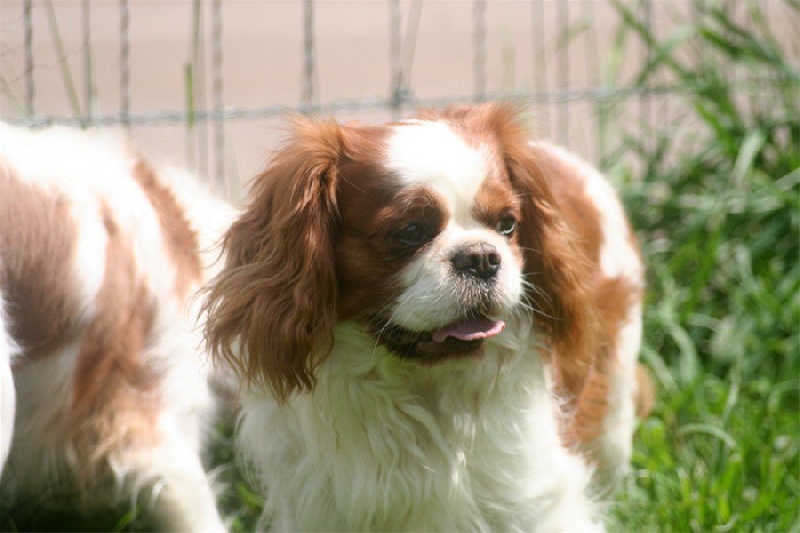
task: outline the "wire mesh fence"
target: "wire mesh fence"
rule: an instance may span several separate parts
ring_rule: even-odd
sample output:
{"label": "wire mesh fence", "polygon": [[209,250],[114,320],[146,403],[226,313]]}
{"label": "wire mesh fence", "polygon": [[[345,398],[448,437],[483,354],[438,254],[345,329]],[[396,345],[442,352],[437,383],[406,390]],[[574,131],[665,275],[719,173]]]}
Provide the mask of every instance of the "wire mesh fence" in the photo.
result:
{"label": "wire mesh fence", "polygon": [[[192,168],[221,184],[249,173],[239,146],[254,135],[252,128],[238,132],[243,122],[267,122],[289,113],[316,113],[359,118],[401,117],[418,107],[437,107],[453,103],[502,99],[520,102],[535,114],[537,130],[592,157],[602,157],[609,129],[609,106],[628,110],[626,121],[638,121],[638,128],[649,128],[670,116],[669,98],[682,90],[667,79],[657,85],[628,83],[648,62],[652,49],[623,30],[616,3],[635,11],[647,31],[657,34],[673,31],[703,2],[655,0],[607,1],[579,0],[547,0],[511,1],[465,0],[450,2],[415,0],[254,2],[241,0],[172,0],[168,2],[133,2],[121,0],[0,0],[0,112],[5,120],[25,125],[121,126],[168,151],[179,150]],[[728,2],[727,9],[739,10],[746,21],[748,4],[768,8],[771,1],[751,2]],[[153,132],[156,127],[185,140],[181,149]],[[777,36],[797,31],[776,14]],[[157,78],[176,78],[181,81],[160,86]],[[163,61],[172,54],[180,58],[167,67]],[[261,147],[274,142],[268,133]]]}

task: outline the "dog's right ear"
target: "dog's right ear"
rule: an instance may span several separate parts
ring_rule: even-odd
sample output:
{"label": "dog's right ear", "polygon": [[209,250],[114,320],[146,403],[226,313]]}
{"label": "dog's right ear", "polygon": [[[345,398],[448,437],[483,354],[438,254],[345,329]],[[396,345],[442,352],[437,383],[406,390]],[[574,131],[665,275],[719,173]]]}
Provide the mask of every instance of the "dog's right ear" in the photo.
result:
{"label": "dog's right ear", "polygon": [[337,295],[333,235],[337,215],[336,194],[337,168],[342,150],[341,129],[335,122],[298,119],[294,121],[294,132],[284,147],[276,153],[266,168],[252,183],[247,208],[226,234],[223,243],[224,267],[207,288],[205,337],[213,355],[230,363],[249,385],[269,386],[279,401],[286,400],[295,390],[310,390],[315,382],[314,369],[330,351],[336,317]]}

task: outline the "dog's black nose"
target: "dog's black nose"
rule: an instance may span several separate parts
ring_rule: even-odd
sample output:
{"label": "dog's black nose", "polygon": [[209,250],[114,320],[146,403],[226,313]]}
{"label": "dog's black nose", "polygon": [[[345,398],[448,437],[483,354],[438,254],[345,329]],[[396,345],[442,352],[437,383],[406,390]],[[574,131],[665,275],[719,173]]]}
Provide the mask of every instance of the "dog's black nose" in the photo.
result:
{"label": "dog's black nose", "polygon": [[501,265],[501,257],[494,246],[486,243],[473,244],[462,247],[456,251],[451,260],[452,265],[457,273],[474,277],[482,280],[487,281],[495,277]]}

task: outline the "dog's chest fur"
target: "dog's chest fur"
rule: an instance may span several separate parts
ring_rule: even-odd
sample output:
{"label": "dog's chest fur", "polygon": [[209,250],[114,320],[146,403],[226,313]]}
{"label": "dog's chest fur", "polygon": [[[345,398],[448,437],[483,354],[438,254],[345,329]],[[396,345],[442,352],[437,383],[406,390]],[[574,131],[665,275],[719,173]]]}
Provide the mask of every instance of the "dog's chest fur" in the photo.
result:
{"label": "dog's chest fur", "polygon": [[[271,526],[278,530],[290,529],[441,530],[498,531],[530,530],[533,524],[543,529],[582,522],[592,528],[592,505],[585,493],[590,472],[581,459],[568,453],[559,440],[556,409],[544,380],[546,369],[526,341],[508,333],[503,342],[488,346],[479,372],[454,365],[435,368],[407,365],[376,348],[372,360],[363,358],[367,337],[350,324],[339,326],[334,354],[322,369],[320,382],[313,393],[297,396],[283,409],[261,397],[251,397],[242,424],[241,442],[249,459],[267,480],[267,508],[274,509]],[[579,504],[578,508],[558,510],[566,504]],[[271,447],[259,446],[269,438]],[[540,523],[544,515],[552,522]]]}

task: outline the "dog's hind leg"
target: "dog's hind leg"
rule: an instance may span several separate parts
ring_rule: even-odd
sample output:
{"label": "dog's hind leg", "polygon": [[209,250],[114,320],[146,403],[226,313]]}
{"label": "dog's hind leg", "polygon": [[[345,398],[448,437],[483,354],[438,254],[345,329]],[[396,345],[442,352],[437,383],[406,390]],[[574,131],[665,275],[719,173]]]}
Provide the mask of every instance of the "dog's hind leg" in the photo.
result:
{"label": "dog's hind leg", "polygon": [[3,305],[2,295],[0,295],[0,472],[1,474],[11,445],[13,433],[16,402],[16,396],[11,367],[14,349],[14,344],[7,328]]}
{"label": "dog's hind leg", "polygon": [[130,475],[134,484],[139,486],[133,489],[141,495],[152,494],[150,506],[157,520],[171,531],[200,532],[222,532],[227,530],[217,511],[215,492],[200,459],[199,450],[178,431],[174,432],[167,430],[162,443],[153,449],[144,451],[131,459]]}

